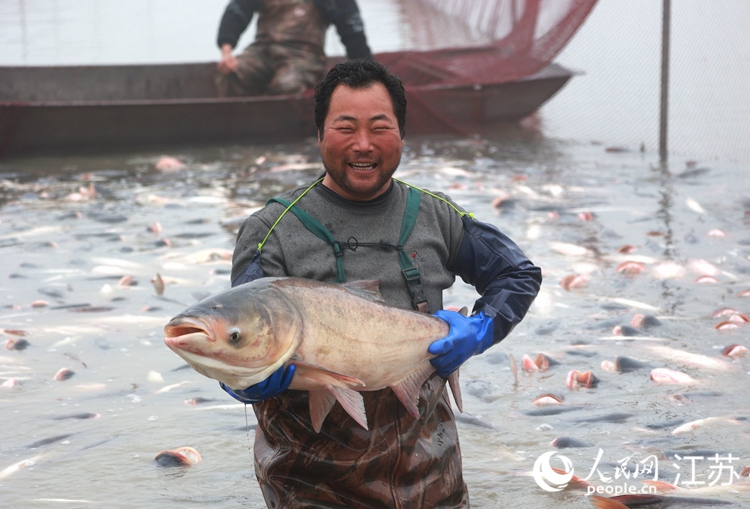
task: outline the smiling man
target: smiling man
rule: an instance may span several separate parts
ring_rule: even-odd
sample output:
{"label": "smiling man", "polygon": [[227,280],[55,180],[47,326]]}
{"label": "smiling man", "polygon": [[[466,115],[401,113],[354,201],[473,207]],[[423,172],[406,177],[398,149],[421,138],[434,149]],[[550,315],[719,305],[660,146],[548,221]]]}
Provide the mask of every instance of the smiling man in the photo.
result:
{"label": "smiling man", "polygon": [[[335,403],[318,434],[311,424],[307,391],[287,390],[295,374],[295,366],[282,367],[265,381],[240,391],[222,387],[234,398],[253,405],[258,421],[254,447],[256,475],[269,508],[468,508],[468,492],[462,476],[461,457],[454,414],[445,391],[446,378],[457,377],[459,365],[502,340],[524,316],[540,288],[541,273],[509,238],[492,226],[473,219],[443,195],[415,188],[392,177],[400,162],[405,131],[406,99],[401,81],[376,61],[357,60],[335,65],[315,91],[315,117],[325,174],[314,182],[284,193],[247,219],[239,231],[233,259],[232,286],[266,276],[296,276],[327,282],[379,280],[382,298],[392,306],[432,313],[450,324],[450,334],[429,346],[435,373],[420,387],[419,418],[413,418],[390,389],[362,393],[369,429],[363,428]],[[443,309],[442,292],[453,284],[458,275],[481,294],[470,317]]]}

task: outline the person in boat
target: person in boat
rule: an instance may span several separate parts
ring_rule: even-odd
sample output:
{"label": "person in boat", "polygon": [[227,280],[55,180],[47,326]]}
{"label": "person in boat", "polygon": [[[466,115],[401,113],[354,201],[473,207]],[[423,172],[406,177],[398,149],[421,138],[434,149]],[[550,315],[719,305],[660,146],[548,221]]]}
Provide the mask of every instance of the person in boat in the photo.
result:
{"label": "person in boat", "polygon": [[[350,59],[372,59],[356,0],[232,0],[226,8],[219,26],[217,42],[222,54],[218,66],[219,76],[217,81],[220,97],[272,94],[297,94],[313,88],[322,78],[327,67],[324,44],[327,27],[331,24],[335,26]],[[256,40],[237,56],[231,52],[257,12],[258,14]]]}
{"label": "person in boat", "polygon": [[[541,287],[541,271],[522,252],[515,243],[490,224],[477,221],[443,194],[429,192],[393,178],[401,158],[405,130],[406,98],[401,80],[376,61],[352,60],[335,65],[315,91],[315,114],[319,147],[325,170],[321,178],[280,195],[244,221],[237,236],[232,265],[232,287],[263,277],[302,277],[328,282],[380,279],[382,298],[390,305],[432,313],[450,324],[449,334],[428,347],[436,371],[421,385],[418,420],[407,411],[391,389],[362,393],[370,430],[360,427],[338,403],[333,406],[319,433],[314,432],[308,405],[308,391],[289,390],[296,366],[280,367],[271,377],[242,391],[221,387],[239,401],[252,405],[258,420],[254,446],[255,472],[268,508],[466,508],[470,501],[463,475],[456,421],[446,393],[446,380],[465,361],[502,340],[522,320]],[[443,309],[442,292],[453,284],[457,275],[476,288],[481,297],[475,302],[472,316]]]}

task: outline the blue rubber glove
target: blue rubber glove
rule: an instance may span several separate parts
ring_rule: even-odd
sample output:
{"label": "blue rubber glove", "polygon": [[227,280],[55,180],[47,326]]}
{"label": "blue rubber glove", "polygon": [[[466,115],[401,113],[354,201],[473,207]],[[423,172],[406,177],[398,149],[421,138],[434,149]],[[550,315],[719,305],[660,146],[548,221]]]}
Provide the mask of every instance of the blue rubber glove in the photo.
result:
{"label": "blue rubber glove", "polygon": [[450,329],[448,335],[441,339],[434,341],[428,348],[429,353],[437,356],[430,361],[439,376],[446,378],[462,364],[472,356],[482,353],[493,344],[493,337],[494,325],[493,320],[481,311],[471,316],[465,316],[455,311],[439,310],[433,315],[449,323]]}
{"label": "blue rubber glove", "polygon": [[288,389],[292,381],[297,366],[291,364],[286,369],[283,365],[268,378],[243,390],[234,390],[226,386],[220,382],[220,386],[231,396],[235,399],[243,403],[250,404],[254,404],[266,399],[276,396]]}

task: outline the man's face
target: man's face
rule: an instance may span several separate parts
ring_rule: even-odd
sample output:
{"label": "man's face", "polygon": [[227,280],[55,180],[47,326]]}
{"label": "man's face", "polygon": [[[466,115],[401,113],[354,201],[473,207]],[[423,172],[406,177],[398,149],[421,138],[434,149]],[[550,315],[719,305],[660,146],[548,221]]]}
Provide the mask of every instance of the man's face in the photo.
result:
{"label": "man's face", "polygon": [[326,172],[323,184],[341,196],[351,200],[364,201],[373,199],[388,189],[391,177],[399,165],[403,144],[391,99],[384,85],[375,83],[367,88],[353,89],[341,83],[332,93],[328,112],[323,124],[323,136],[318,142]]}

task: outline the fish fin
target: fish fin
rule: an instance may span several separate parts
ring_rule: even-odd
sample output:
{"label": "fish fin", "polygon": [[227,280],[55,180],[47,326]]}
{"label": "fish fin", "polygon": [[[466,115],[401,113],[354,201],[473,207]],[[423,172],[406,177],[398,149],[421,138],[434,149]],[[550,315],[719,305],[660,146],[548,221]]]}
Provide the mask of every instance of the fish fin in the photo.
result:
{"label": "fish fin", "polygon": [[429,363],[425,363],[422,367],[412,373],[404,379],[394,385],[390,386],[391,389],[407,410],[415,419],[419,419],[419,412],[418,407],[420,388],[425,381],[435,370],[433,366]]}
{"label": "fish fin", "polygon": [[320,432],[323,423],[336,401],[335,395],[331,392],[323,390],[311,391],[309,393],[309,405],[311,421],[316,432]]}
{"label": "fish fin", "polygon": [[459,412],[463,413],[463,405],[461,392],[459,380],[459,370],[457,369],[449,376],[448,381],[453,397]]}
{"label": "fish fin", "polygon": [[628,509],[627,506],[615,500],[604,497],[593,495],[588,497],[593,506],[597,509]]}
{"label": "fish fin", "polygon": [[360,280],[344,283],[341,285],[349,292],[360,297],[373,301],[383,303],[385,302],[380,293],[380,280]]}
{"label": "fish fin", "polygon": [[319,387],[324,387],[330,385],[342,387],[366,387],[364,382],[354,377],[299,360],[292,360],[290,364],[294,364],[297,367],[291,388],[295,389],[310,390],[308,386]]}
{"label": "fish fin", "polygon": [[677,491],[683,491],[680,487],[665,481],[643,480],[642,483],[648,486],[652,486],[660,492],[665,493]]}
{"label": "fish fin", "polygon": [[359,392],[347,388],[334,386],[329,386],[328,389],[333,393],[335,397],[349,415],[366,430],[369,430],[366,417],[363,398]]}
{"label": "fish fin", "polygon": [[509,358],[511,371],[514,377],[515,383],[518,383],[518,379],[517,364],[513,355],[509,353]]}

